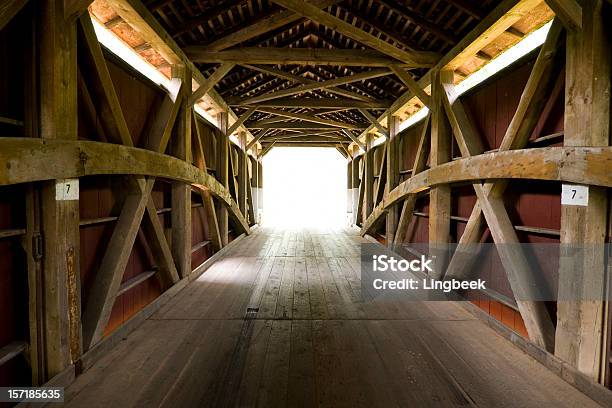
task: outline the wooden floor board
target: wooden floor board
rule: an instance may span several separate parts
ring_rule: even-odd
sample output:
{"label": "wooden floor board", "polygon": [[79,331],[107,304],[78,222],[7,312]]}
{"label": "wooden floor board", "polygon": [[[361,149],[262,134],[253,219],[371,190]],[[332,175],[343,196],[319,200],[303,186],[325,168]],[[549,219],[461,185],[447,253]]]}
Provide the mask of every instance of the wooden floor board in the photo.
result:
{"label": "wooden floor board", "polygon": [[363,299],[361,288],[360,244],[368,242],[358,236],[357,229],[274,229],[261,227],[242,239],[209,269],[180,292],[76,380],[66,391],[66,405],[70,407],[156,407],[446,407],[476,406],[483,407],[595,407],[595,403],[508,342],[456,303]]}

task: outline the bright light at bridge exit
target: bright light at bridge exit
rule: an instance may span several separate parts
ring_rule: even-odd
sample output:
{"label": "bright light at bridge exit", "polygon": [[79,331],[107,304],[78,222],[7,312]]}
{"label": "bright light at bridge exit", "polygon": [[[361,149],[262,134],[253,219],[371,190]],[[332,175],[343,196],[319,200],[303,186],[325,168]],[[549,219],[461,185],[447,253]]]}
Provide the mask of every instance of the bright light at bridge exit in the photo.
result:
{"label": "bright light at bridge exit", "polygon": [[263,224],[267,226],[329,228],[336,228],[346,225],[347,162],[336,149],[311,147],[275,147],[263,158]]}

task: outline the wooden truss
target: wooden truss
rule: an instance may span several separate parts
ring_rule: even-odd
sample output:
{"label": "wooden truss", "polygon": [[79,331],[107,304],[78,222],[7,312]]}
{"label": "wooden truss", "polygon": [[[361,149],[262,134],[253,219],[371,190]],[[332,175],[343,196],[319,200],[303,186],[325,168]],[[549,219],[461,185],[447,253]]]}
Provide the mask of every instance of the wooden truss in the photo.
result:
{"label": "wooden truss", "polygon": [[[563,37],[561,24],[555,21],[535,63],[515,114],[497,153],[484,155],[478,132],[460,101],[455,95],[451,74],[434,75],[432,105],[434,117],[438,112],[445,112],[460,150],[463,160],[445,164],[450,158],[445,151],[442,162],[436,162],[441,146],[443,123],[434,123],[446,119],[438,116],[432,125],[430,169],[422,172],[425,158],[423,146],[429,120],[425,124],[411,178],[389,193],[378,207],[372,211],[362,227],[362,234],[369,232],[383,214],[395,207],[395,195],[406,197],[399,223],[405,230],[414,209],[415,193],[424,187],[430,189],[430,243],[448,243],[450,208],[448,184],[440,185],[434,182],[435,175],[444,168],[443,178],[449,181],[461,176],[449,170],[458,166],[464,173],[482,156],[499,156],[514,149],[523,149],[546,105],[547,98],[552,93],[561,65],[557,56],[562,48]],[[473,258],[468,248],[479,241],[483,231],[482,214],[497,245],[498,251],[530,337],[535,343],[549,350],[554,349],[554,326],[543,303],[524,300],[534,297],[522,283],[529,281],[529,267],[524,255],[517,249],[509,250],[513,243],[519,242],[503,203],[503,190],[507,184],[505,180],[482,184],[477,180],[496,178],[494,169],[490,168],[480,176],[471,179],[478,199],[460,241],[459,246],[446,271],[446,278],[464,278],[468,264]],[[535,157],[537,152],[522,150],[524,157]],[[517,171],[519,166],[508,164],[507,171]],[[403,241],[402,231],[395,239],[396,244]],[[426,174],[426,186],[420,183],[423,174]],[[596,181],[589,177],[588,183],[597,185]],[[449,145],[445,141],[446,152]],[[455,163],[466,162],[460,166]]]}

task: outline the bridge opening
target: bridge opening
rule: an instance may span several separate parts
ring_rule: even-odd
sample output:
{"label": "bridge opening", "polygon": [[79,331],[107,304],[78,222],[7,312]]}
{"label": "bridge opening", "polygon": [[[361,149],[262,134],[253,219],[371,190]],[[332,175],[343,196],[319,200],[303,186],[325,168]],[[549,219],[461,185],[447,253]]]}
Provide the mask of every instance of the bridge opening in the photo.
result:
{"label": "bridge opening", "polygon": [[336,149],[323,147],[274,147],[263,159],[264,208],[262,222],[265,226],[290,227],[336,228],[346,225],[346,161]]}

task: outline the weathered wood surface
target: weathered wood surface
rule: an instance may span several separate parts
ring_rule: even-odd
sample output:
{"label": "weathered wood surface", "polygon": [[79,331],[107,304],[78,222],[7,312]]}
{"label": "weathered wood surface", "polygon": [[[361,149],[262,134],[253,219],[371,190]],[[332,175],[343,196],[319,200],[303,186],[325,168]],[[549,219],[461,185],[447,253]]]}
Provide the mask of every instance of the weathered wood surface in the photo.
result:
{"label": "weathered wood surface", "polygon": [[374,210],[362,227],[362,231],[368,231],[373,224],[383,215],[386,208],[410,194],[425,191],[430,187],[438,184],[453,183],[464,181],[521,178],[564,181],[582,184],[588,184],[608,187],[612,186],[612,176],[609,170],[612,163],[612,148],[608,147],[596,148],[552,148],[526,149],[489,153],[453,161],[422,172],[403,182],[396,188],[390,192]]}
{"label": "weathered wood surface", "polygon": [[248,225],[228,191],[213,176],[182,160],[148,150],[106,143],[83,141],[38,140],[27,138],[0,138],[0,145],[6,145],[0,149],[1,162],[7,163],[6,169],[11,175],[0,171],[0,185],[19,183],[28,181],[72,178],[98,174],[107,174],[112,175],[123,174],[148,175],[191,183],[197,189],[209,191],[215,197],[222,201],[245,232],[249,230]]}
{"label": "weathered wood surface", "polygon": [[[113,350],[77,379],[66,391],[66,406],[313,406],[356,407],[408,406],[431,407],[450,406],[595,407],[595,403],[498,335],[456,303],[448,302],[362,301],[360,286],[359,244],[365,242],[355,229],[341,231],[319,230],[275,230],[260,228],[233,247],[207,271],[148,319]],[[247,308],[259,309],[247,318]]]}
{"label": "weathered wood surface", "polygon": [[[181,160],[146,150],[111,144],[85,141],[71,142],[55,140],[44,141],[25,138],[0,138],[0,161],[8,164],[0,170],[0,185],[4,185],[58,178],[69,178],[100,174],[124,174],[147,175],[189,182],[199,188],[210,190],[213,195],[223,200],[230,207],[235,207],[238,215],[237,206],[229,194],[213,177]],[[517,178],[562,181],[608,187],[612,186],[612,176],[609,171],[612,161],[612,147],[580,148],[549,147],[551,148],[525,149],[489,153],[453,161],[422,172],[394,188],[374,210],[367,224],[375,222],[388,206],[412,193],[423,191],[434,185],[476,180]]]}

